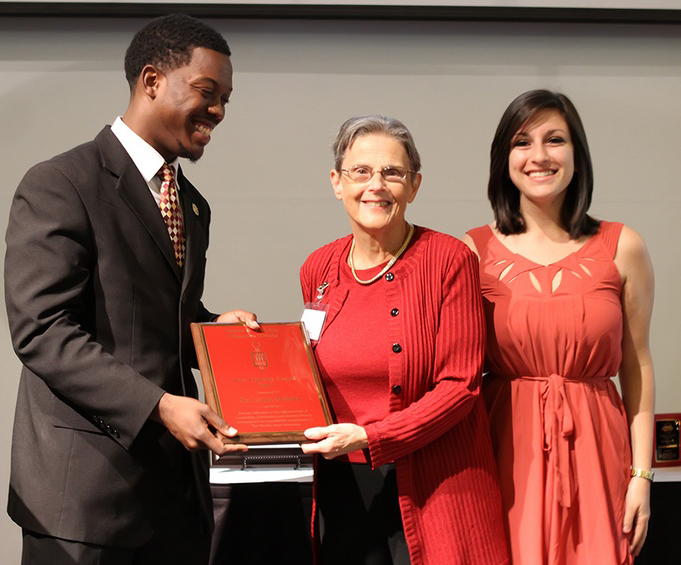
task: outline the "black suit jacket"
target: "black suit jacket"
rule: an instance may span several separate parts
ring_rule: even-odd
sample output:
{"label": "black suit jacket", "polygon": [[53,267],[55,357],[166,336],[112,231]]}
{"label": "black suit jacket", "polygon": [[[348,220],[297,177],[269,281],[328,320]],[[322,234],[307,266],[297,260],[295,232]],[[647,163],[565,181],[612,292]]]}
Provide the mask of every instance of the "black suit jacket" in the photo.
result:
{"label": "black suit jacket", "polygon": [[191,495],[199,498],[202,516],[186,516],[212,525],[206,454],[189,454],[162,426],[147,419],[164,391],[196,397],[197,389],[191,372],[194,356],[189,324],[193,321],[208,321],[211,315],[201,304],[210,214],[208,203],[184,177],[178,177],[185,225],[186,260],[183,272],[177,267],[167,230],[150,190],[134,164],[108,126],[94,140],[34,167],[23,178],[12,203],[6,240],[5,293],[13,345],[23,364],[14,425],[8,513],[18,524],[33,531],[67,539],[105,545],[132,547],[144,544],[167,508]]}

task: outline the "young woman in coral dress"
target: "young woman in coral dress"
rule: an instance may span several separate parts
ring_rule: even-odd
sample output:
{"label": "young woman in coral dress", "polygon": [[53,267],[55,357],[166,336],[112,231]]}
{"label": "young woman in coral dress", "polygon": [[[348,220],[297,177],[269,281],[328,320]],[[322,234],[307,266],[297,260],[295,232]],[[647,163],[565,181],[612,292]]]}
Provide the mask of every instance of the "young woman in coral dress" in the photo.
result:
{"label": "young woman in coral dress", "polygon": [[[644,243],[638,234],[622,224],[595,220],[587,215],[592,193],[592,168],[584,129],[573,104],[563,95],[539,89],[523,94],[511,103],[501,120],[492,145],[488,193],[496,222],[469,231],[464,240],[480,257],[481,286],[488,327],[486,370],[483,387],[499,474],[507,532],[514,565],[630,565],[644,543],[648,525],[654,391],[653,370],[648,341],[653,298],[653,271]],[[620,398],[612,378],[618,374],[622,393]]]}

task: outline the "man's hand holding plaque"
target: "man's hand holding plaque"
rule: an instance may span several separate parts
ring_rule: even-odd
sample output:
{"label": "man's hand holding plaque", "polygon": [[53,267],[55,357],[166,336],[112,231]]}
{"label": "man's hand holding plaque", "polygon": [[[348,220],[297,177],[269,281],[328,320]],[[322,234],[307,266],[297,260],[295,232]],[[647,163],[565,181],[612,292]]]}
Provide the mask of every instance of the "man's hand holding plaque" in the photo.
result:
{"label": "man's hand holding plaque", "polygon": [[205,404],[193,398],[165,393],[161,398],[150,418],[163,424],[182,445],[190,451],[208,449],[219,456],[235,451],[247,451],[247,445],[224,440],[234,437],[238,431],[226,423],[215,411]]}

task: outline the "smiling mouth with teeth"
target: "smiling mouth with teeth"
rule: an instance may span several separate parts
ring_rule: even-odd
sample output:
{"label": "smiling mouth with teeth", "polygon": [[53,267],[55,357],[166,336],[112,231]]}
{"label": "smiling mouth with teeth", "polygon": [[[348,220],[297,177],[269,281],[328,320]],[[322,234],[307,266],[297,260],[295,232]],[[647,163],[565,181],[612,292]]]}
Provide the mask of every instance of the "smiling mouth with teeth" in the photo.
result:
{"label": "smiling mouth with teeth", "polygon": [[544,177],[551,176],[557,173],[555,172],[557,171],[540,171],[536,172],[532,172],[528,173],[528,176],[533,177]]}
{"label": "smiling mouth with teeth", "polygon": [[390,203],[385,201],[364,201],[363,204],[364,204],[371,207],[386,207],[390,205]]}
{"label": "smiling mouth with teeth", "polygon": [[212,129],[202,124],[198,124],[197,126],[197,130],[201,133],[209,137],[210,137],[212,133]]}

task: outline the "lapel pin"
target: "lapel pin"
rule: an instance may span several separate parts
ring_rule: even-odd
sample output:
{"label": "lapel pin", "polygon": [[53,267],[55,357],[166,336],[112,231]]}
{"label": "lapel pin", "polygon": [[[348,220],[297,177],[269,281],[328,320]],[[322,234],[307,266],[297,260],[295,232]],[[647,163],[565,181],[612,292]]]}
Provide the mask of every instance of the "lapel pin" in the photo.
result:
{"label": "lapel pin", "polygon": [[192,205],[192,209],[195,215],[198,216],[199,216],[199,210],[196,204],[194,202]]}

